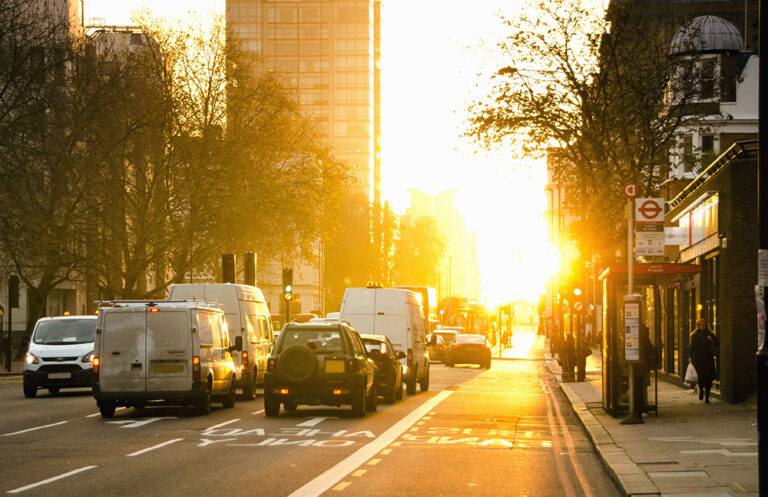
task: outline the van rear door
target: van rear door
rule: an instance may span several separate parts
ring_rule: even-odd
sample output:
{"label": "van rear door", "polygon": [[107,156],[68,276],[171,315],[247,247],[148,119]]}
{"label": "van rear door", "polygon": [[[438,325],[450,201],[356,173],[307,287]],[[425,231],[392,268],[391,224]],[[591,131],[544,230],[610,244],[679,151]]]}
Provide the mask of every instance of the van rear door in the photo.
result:
{"label": "van rear door", "polygon": [[405,352],[411,347],[409,338],[408,321],[406,317],[405,292],[402,290],[380,289],[377,293],[375,305],[375,333],[387,336],[395,349]]}
{"label": "van rear door", "polygon": [[144,307],[109,310],[105,311],[100,343],[100,353],[99,380],[101,392],[143,392],[146,388],[145,378],[146,362],[146,311]]}
{"label": "van rear door", "polygon": [[146,387],[148,392],[163,392],[188,391],[192,389],[192,335],[188,309],[182,308],[150,308],[146,315],[146,364]]}
{"label": "van rear door", "polygon": [[340,313],[340,318],[347,321],[360,333],[368,333],[370,334],[381,333],[376,330],[374,316],[376,303],[377,289],[351,288],[346,290]]}

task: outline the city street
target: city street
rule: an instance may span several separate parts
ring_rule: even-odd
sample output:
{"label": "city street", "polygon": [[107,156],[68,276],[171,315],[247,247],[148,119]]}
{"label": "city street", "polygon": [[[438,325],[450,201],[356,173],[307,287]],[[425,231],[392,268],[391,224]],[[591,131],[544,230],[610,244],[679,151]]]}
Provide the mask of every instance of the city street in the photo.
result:
{"label": "city street", "polygon": [[93,399],[86,391],[64,391],[54,397],[41,390],[37,399],[24,399],[20,377],[0,377],[0,402],[4,407],[0,427],[0,493],[29,495],[184,495],[313,496],[317,495],[356,496],[464,495],[481,496],[613,496],[618,494],[551,373],[544,366],[544,342],[538,339],[525,354],[525,342],[513,347],[514,359],[494,360],[490,371],[471,366],[451,368],[432,362],[431,389],[390,406],[381,404],[378,411],[361,419],[351,417],[347,409],[300,407],[294,415],[282,411],[279,418],[264,417],[262,396],[251,402],[239,402],[233,410],[216,406],[210,416],[196,416],[186,409],[174,407],[150,407],[141,412],[131,408],[118,410],[113,420],[101,419]]}

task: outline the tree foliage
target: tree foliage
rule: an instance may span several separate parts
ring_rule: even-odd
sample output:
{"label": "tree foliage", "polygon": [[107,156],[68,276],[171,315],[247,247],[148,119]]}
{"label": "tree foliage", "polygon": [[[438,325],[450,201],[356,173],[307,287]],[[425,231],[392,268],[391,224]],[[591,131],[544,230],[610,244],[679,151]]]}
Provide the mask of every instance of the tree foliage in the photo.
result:
{"label": "tree foliage", "polygon": [[400,221],[399,232],[399,237],[395,242],[395,250],[393,260],[394,283],[401,285],[418,285],[438,287],[440,274],[439,270],[441,261],[445,253],[446,244],[435,219],[430,216],[422,216],[415,218],[408,216],[403,216]]}
{"label": "tree foliage", "polygon": [[[668,176],[670,147],[674,144],[677,131],[701,118],[701,110],[692,105],[695,71],[681,67],[693,68],[696,62],[694,57],[683,59],[670,55],[668,31],[654,19],[643,17],[633,2],[613,2],[614,7],[606,16],[577,0],[560,2],[541,1],[533,11],[503,21],[510,34],[497,45],[508,64],[491,77],[491,89],[487,98],[471,105],[468,134],[485,146],[504,140],[512,141],[523,155],[547,155],[557,182],[566,185],[568,201],[581,216],[575,228],[582,249],[609,257],[622,240],[625,201],[622,196],[622,185],[630,180],[638,183],[641,195],[650,195]],[[671,106],[668,98],[672,81],[677,97]]]}
{"label": "tree foliage", "polygon": [[214,270],[222,253],[253,251],[266,258],[288,251],[300,255],[310,253],[314,243],[333,227],[332,213],[349,181],[348,171],[320,141],[312,124],[302,116],[294,99],[273,76],[257,71],[259,62],[226,36],[224,18],[217,18],[209,29],[192,19],[180,29],[162,25],[143,14],[141,31],[106,34],[84,39],[71,34],[65,23],[27,8],[30,2],[15,0],[0,3],[0,178],[0,255],[5,271],[18,273],[33,297],[27,308],[30,327],[44,313],[47,294],[66,280],[86,282],[89,298],[142,298],[163,296],[168,283],[182,281],[190,271]]}

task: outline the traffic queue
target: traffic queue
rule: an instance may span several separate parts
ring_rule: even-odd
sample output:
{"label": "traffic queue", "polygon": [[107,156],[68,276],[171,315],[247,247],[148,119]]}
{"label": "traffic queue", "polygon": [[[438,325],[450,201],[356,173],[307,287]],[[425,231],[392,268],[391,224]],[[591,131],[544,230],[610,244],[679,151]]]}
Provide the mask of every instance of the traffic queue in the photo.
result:
{"label": "traffic queue", "polygon": [[63,388],[91,387],[102,417],[111,418],[119,406],[141,410],[160,403],[190,406],[202,415],[210,413],[212,402],[219,402],[226,408],[233,407],[237,399],[252,400],[258,388],[263,388],[266,416],[278,416],[281,408],[289,412],[301,405],[349,405],[355,417],[376,410],[379,396],[387,404],[402,398],[404,388],[409,396],[429,388],[428,322],[424,317],[420,295],[410,289],[373,286],[346,289],[340,311],[332,317],[287,323],[279,333],[273,330],[267,303],[261,290],[254,286],[226,283],[172,284],[166,300],[101,301],[96,316],[66,316],[41,318],[36,324],[30,339],[23,376],[24,396],[35,397],[41,388],[55,394]]}

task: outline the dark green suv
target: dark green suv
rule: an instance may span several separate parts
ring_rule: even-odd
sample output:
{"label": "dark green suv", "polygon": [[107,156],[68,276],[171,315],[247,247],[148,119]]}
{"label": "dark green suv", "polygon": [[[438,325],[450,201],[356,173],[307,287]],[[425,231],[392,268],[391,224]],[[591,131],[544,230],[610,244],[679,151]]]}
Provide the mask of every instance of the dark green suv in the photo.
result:
{"label": "dark green suv", "polygon": [[350,404],[354,416],[363,417],[366,411],[375,411],[377,407],[377,396],[375,384],[375,364],[366,352],[366,348],[357,332],[345,322],[328,323],[288,323],[282,330],[269,359],[265,375],[264,398],[266,416],[278,416],[281,402],[287,411],[294,411],[299,404],[340,406]]}

